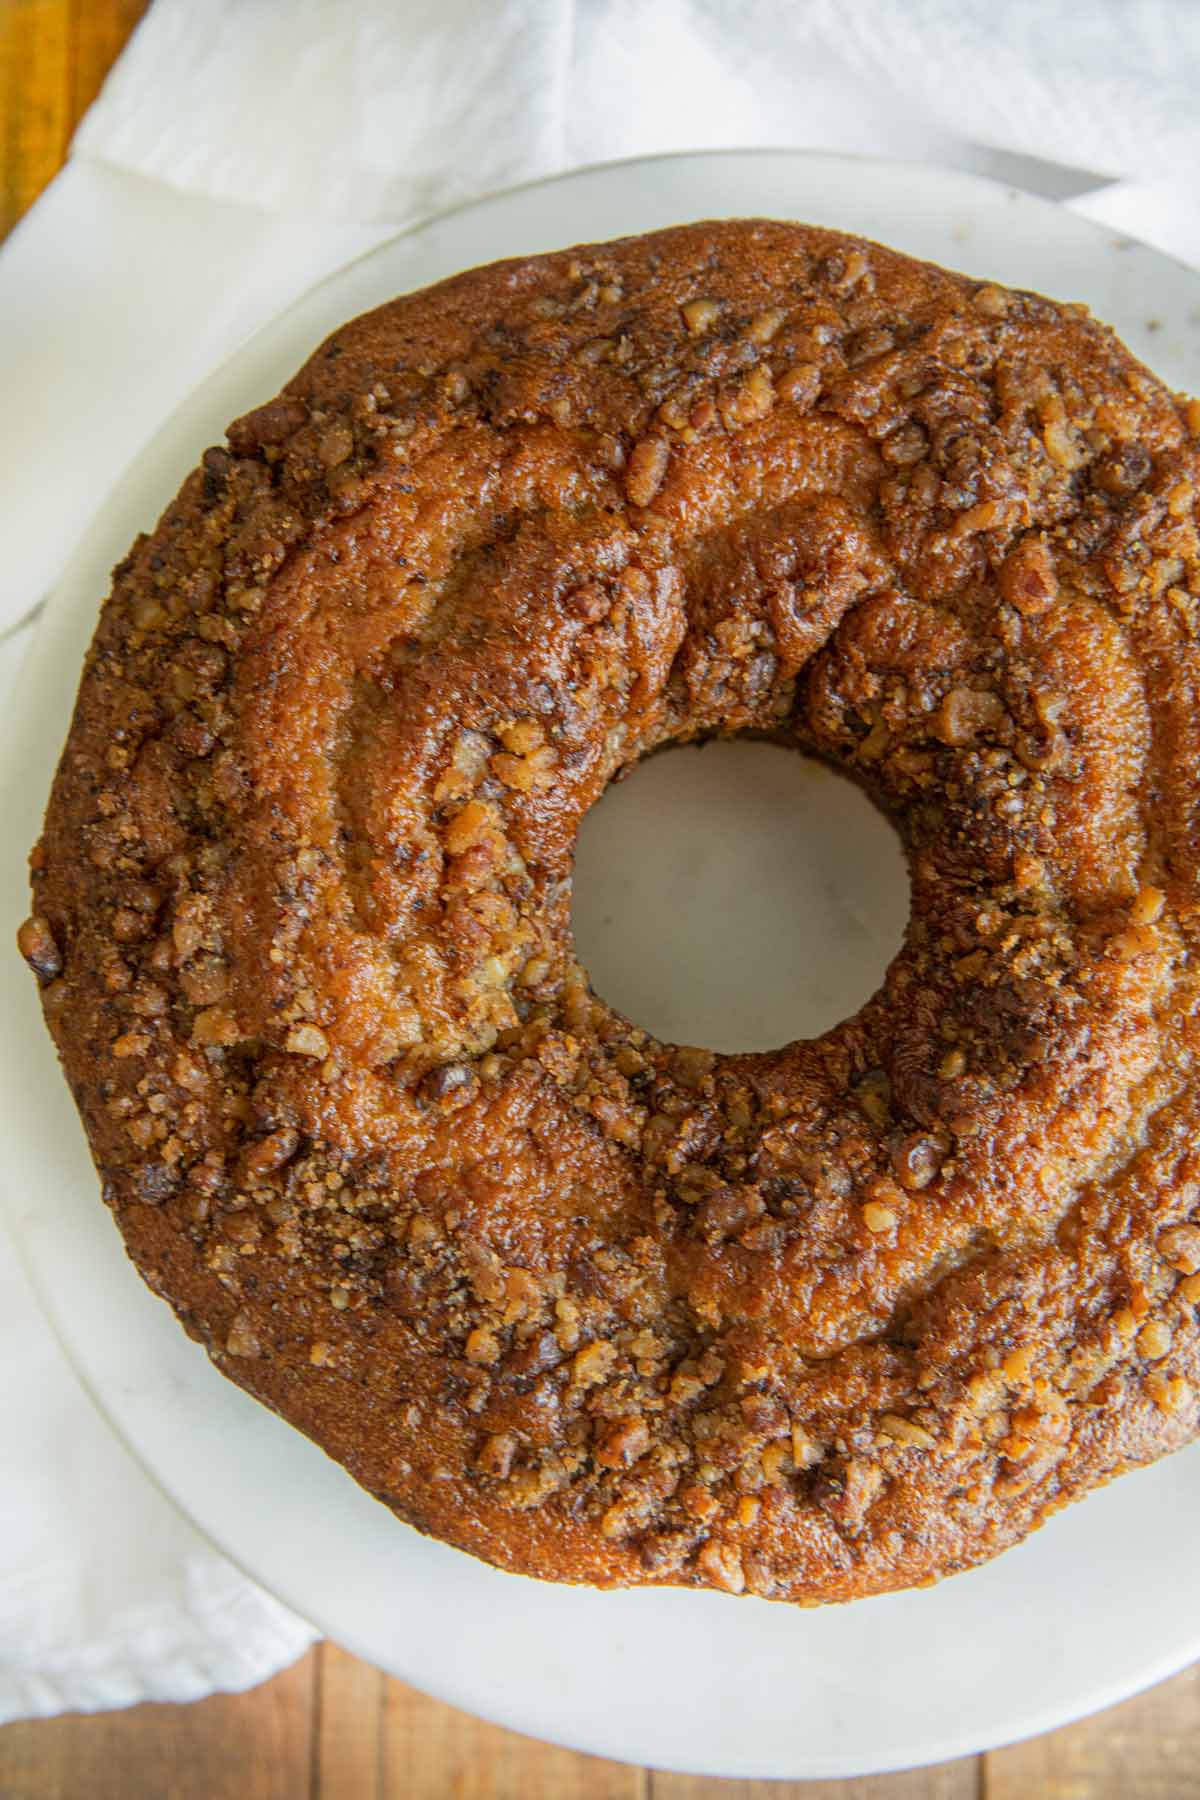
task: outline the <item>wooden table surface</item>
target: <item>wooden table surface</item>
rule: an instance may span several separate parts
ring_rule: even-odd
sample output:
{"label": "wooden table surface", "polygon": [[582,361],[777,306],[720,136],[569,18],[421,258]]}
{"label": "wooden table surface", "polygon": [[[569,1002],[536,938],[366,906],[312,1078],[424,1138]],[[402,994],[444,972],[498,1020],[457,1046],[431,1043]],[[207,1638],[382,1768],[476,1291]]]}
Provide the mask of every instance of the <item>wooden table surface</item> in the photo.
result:
{"label": "wooden table surface", "polygon": [[[709,1781],[656,1773],[559,1750],[487,1725],[427,1698],[327,1643],[258,1690],[182,1706],[145,1705],[125,1712],[15,1724],[0,1728],[0,1800],[451,1800],[798,1800],[1176,1800],[1200,1800],[1200,1665],[1142,1696],[1095,1718],[1024,1745],[907,1774],[845,1782],[771,1783]],[[16,222],[63,162],[73,128],[144,9],[144,0],[0,0],[0,237]]]}

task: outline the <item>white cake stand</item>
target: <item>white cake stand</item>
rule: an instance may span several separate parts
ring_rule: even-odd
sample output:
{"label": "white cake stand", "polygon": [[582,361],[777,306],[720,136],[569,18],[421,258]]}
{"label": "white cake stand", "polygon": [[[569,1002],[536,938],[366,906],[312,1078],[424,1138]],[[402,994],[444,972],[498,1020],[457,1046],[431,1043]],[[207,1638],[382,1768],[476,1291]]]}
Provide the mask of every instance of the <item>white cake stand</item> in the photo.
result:
{"label": "white cake stand", "polygon": [[[502,1575],[401,1525],[313,1446],[222,1378],[131,1270],[105,1208],[25,970],[7,954],[0,958],[5,1077],[0,1094],[0,1185],[47,1312],[92,1395],[150,1473],[194,1521],[245,1570],[342,1644],[429,1693],[517,1730],[613,1758],[698,1773],[766,1777],[850,1776],[954,1757],[1055,1727],[1162,1679],[1200,1655],[1200,1452],[1185,1452],[1087,1499],[997,1562],[927,1590],[815,1611],[691,1592],[594,1593]],[[662,158],[595,169],[500,195],[407,233],[332,277],[258,335],[182,406],[122,480],[50,602],[5,737],[0,796],[6,843],[0,877],[5,944],[26,910],[24,852],[35,836],[84,651],[111,568],[231,417],[273,394],[325,334],[357,311],[474,263],[714,215],[796,217],[863,232],[940,263],[1091,304],[1168,381],[1200,389],[1200,278],[1177,264],[1041,201],[967,175],[826,155],[751,152]]]}

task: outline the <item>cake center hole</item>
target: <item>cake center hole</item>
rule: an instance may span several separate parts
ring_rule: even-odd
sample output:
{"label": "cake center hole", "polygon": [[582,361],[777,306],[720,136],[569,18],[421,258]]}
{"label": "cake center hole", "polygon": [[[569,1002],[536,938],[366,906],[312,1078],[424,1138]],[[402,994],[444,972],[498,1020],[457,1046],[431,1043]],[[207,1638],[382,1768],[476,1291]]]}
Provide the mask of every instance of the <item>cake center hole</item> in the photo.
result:
{"label": "cake center hole", "polygon": [[664,751],[608,790],[583,821],[576,862],[573,913],[577,952],[599,996],[659,1039],[731,1053],[774,1049],[792,1040],[817,1036],[852,1014],[873,994],[902,941],[909,913],[909,883],[899,840],[889,823],[857,787],[813,760],[781,747],[752,741],[719,742]]}

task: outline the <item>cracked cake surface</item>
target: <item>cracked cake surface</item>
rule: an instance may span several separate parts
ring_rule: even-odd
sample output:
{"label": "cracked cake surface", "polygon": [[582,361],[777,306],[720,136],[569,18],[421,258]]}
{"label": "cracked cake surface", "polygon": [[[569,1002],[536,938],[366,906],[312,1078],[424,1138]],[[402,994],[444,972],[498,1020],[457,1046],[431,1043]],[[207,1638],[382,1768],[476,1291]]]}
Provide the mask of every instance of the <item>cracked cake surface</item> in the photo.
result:
{"label": "cracked cake surface", "polygon": [[[1083,309],[939,270],[870,243],[795,224],[732,220],[494,265],[394,301],[336,331],[278,398],[237,420],[113,576],[32,865],[34,912],[19,937],[131,1257],[224,1372],[309,1435],[408,1522],[507,1568],[563,1581],[702,1585],[813,1604],[926,1582],[994,1555],[1088,1488],[1193,1438],[1200,1406],[1200,1160],[1196,1076],[1200,730],[1196,497],[1200,405],[1171,394]],[[728,1055],[656,1041],[593,994],[570,938],[571,861],[580,818],[608,784],[658,747],[742,732],[771,738],[851,775],[896,826],[911,870],[911,923],[876,996],[835,1030],[767,1053]]]}

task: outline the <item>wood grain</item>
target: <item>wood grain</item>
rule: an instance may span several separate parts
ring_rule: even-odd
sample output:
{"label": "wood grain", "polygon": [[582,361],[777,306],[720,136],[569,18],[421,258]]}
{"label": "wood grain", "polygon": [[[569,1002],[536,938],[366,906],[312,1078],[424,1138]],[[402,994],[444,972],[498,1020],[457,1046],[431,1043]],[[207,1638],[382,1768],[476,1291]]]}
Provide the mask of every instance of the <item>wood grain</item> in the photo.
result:
{"label": "wood grain", "polygon": [[[1007,1750],[911,1773],[847,1782],[727,1782],[658,1773],[572,1754],[480,1722],[380,1674],[329,1643],[247,1695],[214,1697],[191,1706],[143,1706],[124,1712],[19,1723],[0,1729],[0,1800],[1200,1800],[1200,1666],[1098,1718]],[[0,0],[0,237],[10,228],[60,167],[75,125],[145,7],[145,0]]]}
{"label": "wood grain", "polygon": [[301,1800],[311,1792],[318,1660],[311,1654],[266,1685],[245,1694],[216,1696],[194,1705],[144,1705],[124,1711],[11,1724],[0,1729],[0,1797],[4,1800],[168,1800]]}
{"label": "wood grain", "polygon": [[[381,1800],[529,1800],[648,1800],[648,1776],[642,1769],[580,1755],[529,1739],[476,1719],[415,1692],[396,1680],[384,1683]],[[332,1800],[343,1800],[335,1789]]]}
{"label": "wood grain", "polygon": [[[970,1757],[928,1769],[885,1776],[844,1780],[786,1781],[716,1780],[659,1773],[651,1776],[650,1800],[981,1800],[981,1758]],[[1034,1800],[1038,1790],[1028,1789],[1023,1800]]]}
{"label": "wood grain", "polygon": [[1,0],[0,11],[0,230],[7,231],[41,192],[63,161],[74,121],[71,109],[71,63],[73,38],[70,0]]}
{"label": "wood grain", "polygon": [[385,1679],[381,1672],[327,1641],[318,1647],[319,1675],[314,1793],[322,1800],[383,1800],[383,1703]]}
{"label": "wood grain", "polygon": [[148,7],[148,0],[70,0],[69,117],[71,131],[98,92],[109,69]]}
{"label": "wood grain", "polygon": [[1145,1694],[1073,1726],[984,1757],[983,1800],[1124,1800],[1200,1800],[1200,1668],[1199,1664]]}
{"label": "wood grain", "polygon": [[0,0],[0,239],[7,233],[43,190],[63,162],[76,124],[99,90],[108,70],[147,8],[147,0]]}

